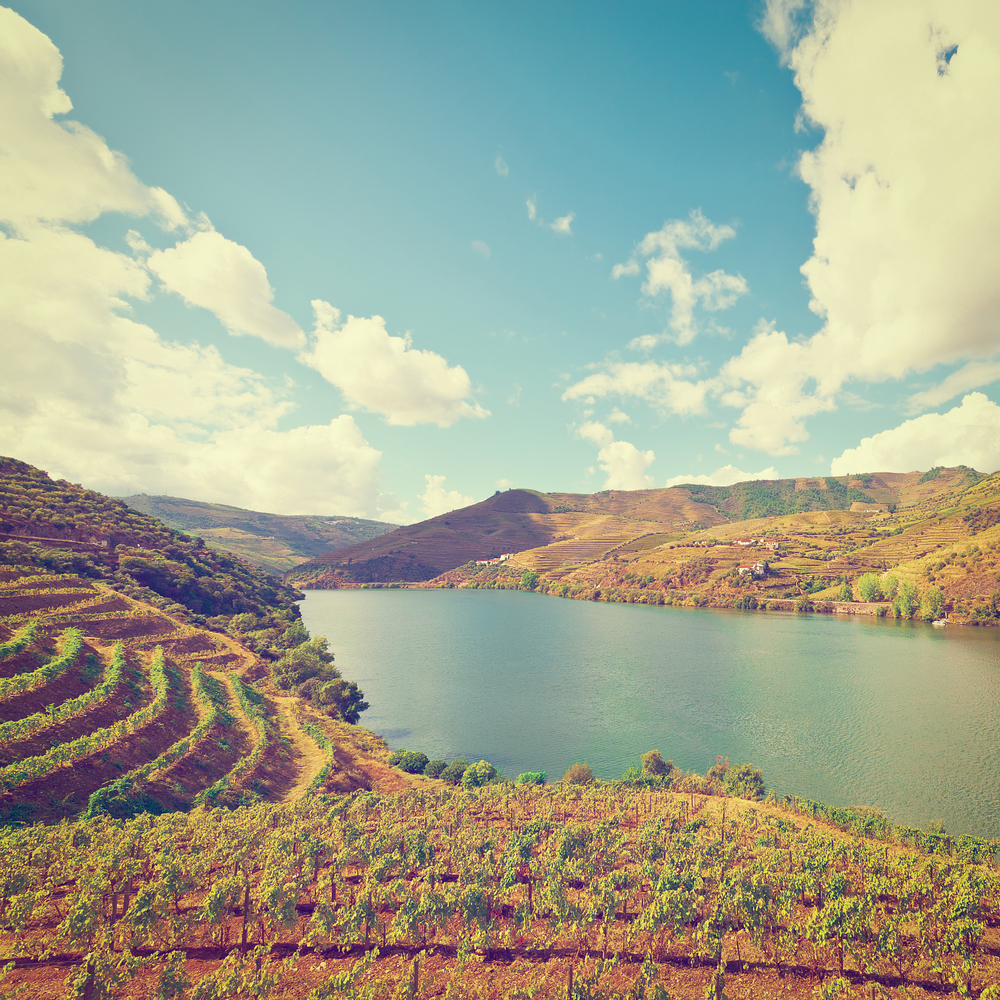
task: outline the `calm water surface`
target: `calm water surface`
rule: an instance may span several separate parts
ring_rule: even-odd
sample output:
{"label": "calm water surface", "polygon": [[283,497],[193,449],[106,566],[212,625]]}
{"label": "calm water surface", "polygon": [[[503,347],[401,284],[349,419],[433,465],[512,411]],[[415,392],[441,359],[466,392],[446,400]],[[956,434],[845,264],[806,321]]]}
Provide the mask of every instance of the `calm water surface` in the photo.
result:
{"label": "calm water surface", "polygon": [[704,771],[720,755],[761,767],[768,786],[834,804],[876,805],[896,821],[922,827],[931,819],[943,819],[948,830],[1000,838],[1000,630],[926,625],[849,616],[686,610],[563,600],[520,592],[457,590],[310,591],[300,609],[311,634],[327,636],[344,676],[358,682],[371,706],[360,722],[385,737],[390,747],[422,750],[433,758],[488,759],[510,778],[524,770],[544,770],[555,781],[572,762],[587,760],[599,778],[616,778],[646,750],[657,748],[680,767]]}

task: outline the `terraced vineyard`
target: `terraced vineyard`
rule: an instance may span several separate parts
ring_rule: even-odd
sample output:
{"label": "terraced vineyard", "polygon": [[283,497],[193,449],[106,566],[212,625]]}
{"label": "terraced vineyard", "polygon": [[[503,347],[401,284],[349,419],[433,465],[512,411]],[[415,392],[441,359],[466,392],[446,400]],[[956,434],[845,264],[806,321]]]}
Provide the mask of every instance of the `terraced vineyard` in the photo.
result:
{"label": "terraced vineyard", "polygon": [[186,809],[201,802],[212,805],[283,799],[292,788],[309,789],[319,769],[302,749],[327,756],[300,725],[290,737],[278,735],[275,705],[242,679],[260,673],[260,658],[228,635],[197,628],[94,581],[9,567],[0,571],[0,817],[7,822],[50,821],[83,813],[125,816],[139,812]]}

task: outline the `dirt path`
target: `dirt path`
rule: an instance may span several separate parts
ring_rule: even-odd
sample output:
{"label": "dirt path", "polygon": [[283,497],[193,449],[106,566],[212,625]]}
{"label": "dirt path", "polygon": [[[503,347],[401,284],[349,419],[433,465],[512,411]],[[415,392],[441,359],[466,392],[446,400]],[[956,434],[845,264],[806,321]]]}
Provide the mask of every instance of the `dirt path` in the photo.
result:
{"label": "dirt path", "polygon": [[282,798],[282,802],[289,804],[301,799],[310,785],[325,765],[327,757],[324,751],[300,726],[293,713],[293,698],[286,696],[272,699],[278,711],[278,721],[282,734],[291,741],[296,768],[298,773],[295,781]]}

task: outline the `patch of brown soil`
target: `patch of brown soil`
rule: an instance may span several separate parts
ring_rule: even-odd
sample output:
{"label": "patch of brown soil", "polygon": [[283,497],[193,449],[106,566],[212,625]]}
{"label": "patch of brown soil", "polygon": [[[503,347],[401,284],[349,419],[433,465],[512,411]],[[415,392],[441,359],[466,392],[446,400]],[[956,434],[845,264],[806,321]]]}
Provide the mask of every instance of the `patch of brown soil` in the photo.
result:
{"label": "patch of brown soil", "polygon": [[386,793],[402,792],[412,789],[427,791],[443,788],[441,781],[405,773],[387,764],[389,752],[383,739],[366,729],[322,716],[317,722],[334,742],[336,767],[327,778],[323,791],[333,793],[346,793],[359,788],[374,789]]}
{"label": "patch of brown soil", "polygon": [[165,617],[131,617],[127,618],[113,618],[79,622],[79,628],[86,633],[106,641],[111,641],[158,636],[170,633],[177,627],[175,622]]}
{"label": "patch of brown soil", "polygon": [[171,655],[180,655],[204,652],[217,652],[217,647],[204,632],[198,632],[163,642],[164,651]]}
{"label": "patch of brown soil", "polygon": [[288,696],[279,696],[272,699],[277,709],[281,733],[291,742],[291,758],[298,776],[282,797],[284,803],[293,803],[304,795],[308,787],[324,767],[327,757],[324,751],[309,734],[302,729],[294,715],[293,708],[295,699]]}
{"label": "patch of brown soil", "polygon": [[59,594],[35,594],[19,596],[0,596],[0,616],[4,617],[76,604],[88,596],[92,595],[94,591]]}
{"label": "patch of brown soil", "polygon": [[134,605],[130,603],[123,597],[118,596],[103,600],[95,604],[85,605],[76,609],[76,613],[82,616],[86,616],[108,614],[116,612],[131,611],[134,609]]}
{"label": "patch of brown soil", "polygon": [[46,661],[49,657],[29,648],[16,655],[0,662],[0,678],[7,678],[16,676],[20,674],[34,671]]}
{"label": "patch of brown soil", "polygon": [[15,809],[19,819],[50,821],[75,814],[86,808],[90,795],[100,787],[121,777],[134,768],[153,759],[190,731],[191,714],[186,707],[178,709],[171,699],[165,712],[152,720],[140,730],[102,751],[18,787],[0,797],[0,812],[7,813]]}
{"label": "patch of brown soil", "polygon": [[[151,700],[152,694],[148,686],[133,689],[127,681],[118,685],[107,698],[64,720],[43,726],[23,739],[13,744],[0,744],[0,766],[47,752],[53,744],[70,742],[93,731],[113,725],[145,705]],[[41,698],[37,707],[10,718],[22,718],[35,712],[45,710],[52,701],[46,702]],[[65,690],[70,691],[72,684],[67,680]]]}
{"label": "patch of brown soil", "polygon": [[948,602],[980,596],[989,596],[1000,588],[996,573],[979,573],[971,573],[961,578],[954,583],[947,583],[944,588],[945,597]]}
{"label": "patch of brown soil", "polygon": [[197,794],[212,785],[230,771],[243,756],[250,752],[251,747],[247,735],[236,725],[226,726],[217,723],[191,748],[187,754],[164,771],[155,775],[145,788],[151,796],[171,809],[185,809]]}

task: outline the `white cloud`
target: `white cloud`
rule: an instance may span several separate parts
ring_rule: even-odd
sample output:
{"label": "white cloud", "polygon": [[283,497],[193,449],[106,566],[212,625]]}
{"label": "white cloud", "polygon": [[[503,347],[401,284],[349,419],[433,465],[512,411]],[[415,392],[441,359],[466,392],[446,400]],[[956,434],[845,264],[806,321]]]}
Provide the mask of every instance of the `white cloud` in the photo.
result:
{"label": "white cloud", "polygon": [[[215,347],[172,343],[129,316],[130,301],[150,299],[152,283],[142,257],[150,251],[140,234],[130,231],[126,239],[136,257],[104,248],[71,227],[112,212],[153,219],[165,231],[192,227],[168,193],[143,185],[130,171],[127,159],[82,125],[51,120],[72,106],[58,85],[63,60],[50,40],[8,9],[0,10],[0,218],[16,236],[0,233],[0,317],[4,341],[4,391],[0,396],[0,439],[6,452],[62,476],[111,493],[169,493],[284,513],[367,514],[378,509],[379,452],[366,443],[352,417],[338,416],[327,424],[277,431],[277,423],[292,407],[287,388],[248,369],[228,364]],[[244,270],[263,269],[240,247]]]}
{"label": "white cloud", "polygon": [[[721,242],[736,236],[732,226],[712,224],[699,210],[693,210],[688,220],[673,220],[665,223],[661,230],[647,234],[629,260],[612,268],[612,278],[640,273],[639,257],[644,257],[647,276],[642,286],[643,295],[654,297],[664,293],[671,294],[672,306],[670,325],[673,340],[680,346],[690,343],[698,333],[693,311],[700,304],[705,310],[714,311],[728,308],[742,295],[750,291],[742,275],[731,275],[718,269],[695,280],[680,252],[683,248],[709,252],[715,250]],[[630,345],[647,351],[661,339],[648,335],[634,340]]]}
{"label": "white cloud", "polygon": [[765,0],[765,11],[758,26],[760,31],[775,47],[786,62],[794,42],[802,32],[801,14],[808,6],[807,0]]}
{"label": "white cloud", "polygon": [[146,262],[149,269],[159,277],[165,288],[178,294],[190,305],[204,308],[214,313],[230,333],[257,336],[275,346],[293,349],[305,346],[304,334],[292,318],[271,304],[275,292],[268,281],[264,266],[245,247],[230,240],[212,229],[196,233],[174,247],[152,253]]}
{"label": "white cloud", "polygon": [[316,369],[326,380],[340,389],[350,407],[382,414],[390,425],[411,426],[422,423],[434,423],[442,427],[450,426],[462,417],[483,418],[490,414],[478,404],[466,401],[472,390],[469,378],[462,366],[449,366],[446,360],[435,352],[414,349],[409,334],[403,337],[389,335],[381,316],[367,318],[350,316],[342,324],[339,310],[321,300],[314,300],[315,323],[311,348],[299,356],[302,362]]}
{"label": "white cloud", "polygon": [[[741,357],[728,365],[728,376],[736,382],[745,379],[747,400],[775,394],[769,387],[773,372],[781,372],[781,405],[747,408],[739,421],[741,442],[779,454],[807,436],[802,418],[835,405],[836,395],[849,380],[879,382],[965,361],[988,363],[996,359],[1000,324],[1000,241],[1000,187],[995,183],[996,137],[1000,132],[1000,103],[994,99],[1000,72],[1000,7],[971,0],[886,0],[877,4],[845,4],[832,0],[818,0],[810,29],[787,55],[803,98],[802,115],[825,133],[819,147],[802,155],[798,171],[809,186],[816,225],[813,255],[802,268],[812,294],[812,309],[826,320],[822,331],[803,343],[770,341],[771,373],[749,375]],[[800,3],[771,2],[762,28],[779,47],[793,45]],[[967,368],[910,401],[916,409],[941,403],[944,392],[963,392],[992,367]]]}
{"label": "white cloud", "polygon": [[655,480],[644,472],[656,458],[652,450],[643,452],[627,441],[615,441],[611,430],[598,422],[586,422],[577,429],[577,434],[581,439],[589,441],[598,446],[598,464],[607,477],[602,488],[607,489],[632,490],[654,488]]}
{"label": "white cloud", "polygon": [[109,211],[135,216],[154,215],[166,229],[184,225],[187,219],[175,200],[162,189],[145,187],[132,173],[125,156],[108,148],[103,139],[77,121],[53,121],[53,116],[69,113],[73,103],[58,85],[63,65],[60,53],[52,41],[12,10],[0,7],[0,160],[0,220],[24,235],[38,223],[69,224],[88,222]]}
{"label": "white cloud", "polygon": [[505,478],[503,478],[496,481],[496,485],[498,489],[505,490],[511,486],[511,481]]}
{"label": "white cloud", "polygon": [[914,394],[909,397],[907,409],[909,413],[914,414],[936,407],[968,391],[1000,380],[1000,362],[980,362],[968,363],[945,378],[939,385]]}
{"label": "white cloud", "polygon": [[742,471],[730,464],[719,468],[709,475],[680,475],[669,478],[665,484],[668,488],[686,484],[694,484],[718,486],[727,486],[740,482],[775,479],[780,478],[773,466],[755,473]]}
{"label": "white cloud", "polygon": [[535,220],[537,213],[537,196],[533,195],[527,199],[526,204],[528,212],[528,216],[529,220]]}
{"label": "white cloud", "polygon": [[558,233],[572,235],[571,224],[575,217],[575,213],[571,212],[566,215],[558,218],[551,224],[549,228]]}
{"label": "white cloud", "polygon": [[422,502],[422,510],[428,519],[476,503],[473,497],[464,496],[458,491],[446,491],[444,488],[445,476],[425,475],[426,491],[418,497]]}
{"label": "white cloud", "polygon": [[502,177],[507,177],[509,173],[509,167],[500,154],[497,154],[494,165],[498,175]]}
{"label": "white cloud", "polygon": [[867,472],[904,472],[929,469],[936,466],[967,465],[989,474],[1000,469],[1000,407],[980,392],[967,394],[960,405],[942,414],[928,414],[906,421],[897,427],[863,439],[857,447],[846,451],[831,462],[831,476]]}
{"label": "white cloud", "polygon": [[613,362],[606,365],[606,369],[588,376],[568,388],[562,395],[563,401],[581,399],[586,401],[611,395],[632,396],[644,399],[662,411],[683,415],[703,413],[705,396],[716,384],[710,380],[692,381],[697,372],[695,366],[648,361],[644,362]]}
{"label": "white cloud", "polygon": [[474,240],[471,244],[471,249],[478,254],[488,259],[491,255],[491,249],[486,243],[480,240]]}
{"label": "white cloud", "polygon": [[631,418],[617,407],[615,407],[607,417],[608,422],[612,423],[631,424]]}

